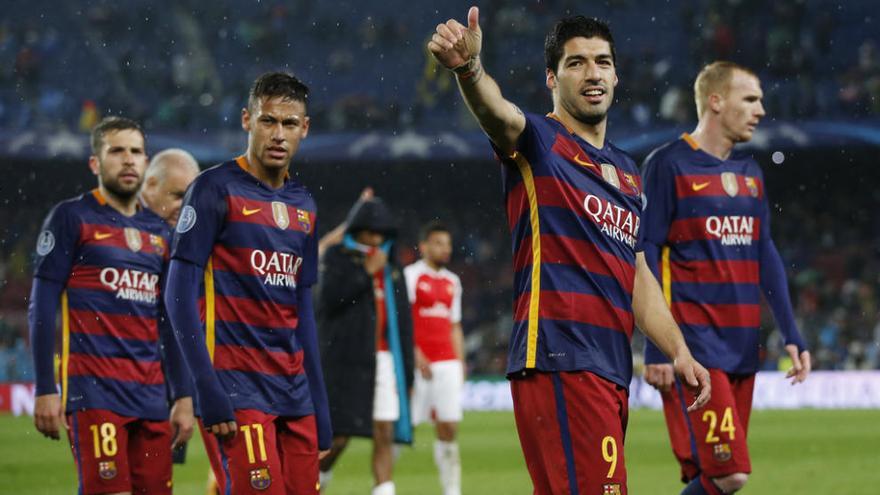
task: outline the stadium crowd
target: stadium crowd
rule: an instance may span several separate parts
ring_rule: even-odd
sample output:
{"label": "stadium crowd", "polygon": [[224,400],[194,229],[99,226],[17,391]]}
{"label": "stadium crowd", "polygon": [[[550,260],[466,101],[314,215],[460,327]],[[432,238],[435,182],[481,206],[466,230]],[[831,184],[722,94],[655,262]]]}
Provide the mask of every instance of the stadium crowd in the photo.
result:
{"label": "stadium crowd", "polygon": [[[0,19],[0,127],[5,129],[60,128],[89,130],[102,114],[123,112],[145,123],[147,130],[200,131],[236,127],[244,81],[268,68],[289,67],[315,87],[312,108],[316,130],[446,129],[450,118],[463,126],[474,127],[456,98],[454,80],[423,53],[420,35],[432,26],[404,1],[323,3],[310,0],[253,2],[224,0],[201,12],[196,1],[139,1],[123,3],[104,1],[69,4],[44,12],[39,2],[21,4],[15,18]],[[618,125],[645,127],[658,123],[686,123],[694,120],[689,88],[692,76],[706,61],[729,58],[756,69],[764,84],[770,116],[787,119],[880,115],[880,53],[864,27],[853,29],[870,1],[849,2],[846,10],[831,8],[835,2],[783,2],[767,6],[755,0],[690,2],[674,0],[650,16],[639,16],[640,3],[632,0],[611,0],[591,7],[591,13],[627,30],[628,38],[619,40],[621,87],[612,117]],[[542,66],[520,64],[520,60],[540,60],[539,31],[560,12],[579,10],[576,1],[560,0],[527,3],[497,0],[488,9],[496,13],[486,21],[485,61],[514,100],[531,109],[547,106]],[[443,5],[452,12],[460,11],[468,3],[458,0]],[[396,68],[391,73],[375,60],[386,60]],[[664,37],[652,36],[660,28]]]}

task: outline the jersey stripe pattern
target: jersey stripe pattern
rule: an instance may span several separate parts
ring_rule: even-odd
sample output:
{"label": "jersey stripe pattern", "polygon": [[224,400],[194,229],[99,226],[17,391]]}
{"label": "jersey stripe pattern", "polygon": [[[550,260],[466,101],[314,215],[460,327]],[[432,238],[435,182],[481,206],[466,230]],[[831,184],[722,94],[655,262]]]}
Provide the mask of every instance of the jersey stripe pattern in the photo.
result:
{"label": "jersey stripe pattern", "polygon": [[[754,373],[758,366],[758,343],[760,319],[760,243],[769,238],[768,210],[761,168],[753,159],[738,153],[723,161],[701,150],[691,137],[686,134],[681,138],[653,152],[645,162],[645,191],[648,205],[645,212],[645,240],[660,247],[659,278],[673,315],[678,323],[695,358],[709,368],[718,368],[731,373]],[[649,342],[645,362],[663,362],[658,350]]]}
{"label": "jersey stripe pattern", "polygon": [[296,289],[300,286],[311,286],[316,280],[317,244],[315,240],[316,207],[312,196],[297,182],[289,178],[280,189],[272,189],[249,174],[247,159],[240,157],[204,171],[189,189],[173,243],[172,258],[205,267],[200,306],[209,354],[219,378],[235,409],[254,409],[281,416],[300,416],[314,413],[303,364],[303,351],[297,339],[298,313]]}
{"label": "jersey stripe pattern", "polygon": [[525,129],[512,156],[502,158],[507,215],[513,243],[514,283],[514,325],[508,362],[508,375],[530,369],[546,371],[589,371],[628,388],[632,372],[630,341],[634,326],[631,302],[634,280],[636,250],[640,249],[641,178],[632,159],[608,142],[599,150],[574,134],[553,116],[527,114]]}
{"label": "jersey stripe pattern", "polygon": [[412,308],[415,344],[430,362],[434,362],[458,359],[452,341],[452,325],[461,322],[461,301],[462,291],[459,277],[444,267],[435,271],[422,259],[404,268],[409,300]]}
{"label": "jersey stripe pattern", "polygon": [[62,318],[61,381],[62,399],[68,413],[86,409],[107,409],[124,416],[156,420],[167,419],[167,399],[160,357],[157,321],[160,310],[160,282],[168,257],[169,226],[150,210],[139,209],[133,217],[126,217],[108,205],[98,189],[90,193],[58,204],[45,221],[37,251],[35,277],[61,282],[65,287],[61,300]]}

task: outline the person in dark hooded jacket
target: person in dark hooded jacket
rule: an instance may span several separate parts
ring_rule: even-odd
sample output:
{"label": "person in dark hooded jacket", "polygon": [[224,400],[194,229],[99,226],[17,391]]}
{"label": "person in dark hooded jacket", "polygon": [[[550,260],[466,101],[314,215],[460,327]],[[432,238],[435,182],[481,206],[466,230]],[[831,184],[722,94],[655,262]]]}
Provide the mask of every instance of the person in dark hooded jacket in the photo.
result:
{"label": "person in dark hooded jacket", "polygon": [[335,437],[330,454],[321,461],[321,486],[329,482],[331,469],[352,436],[370,437],[374,441],[372,464],[375,483],[372,495],[395,495],[392,477],[394,443],[412,443],[412,432],[408,400],[413,381],[414,351],[411,315],[404,278],[400,269],[394,262],[392,246],[396,231],[394,219],[384,202],[377,197],[357,202],[347,217],[344,241],[327,249],[321,260],[318,293],[318,321],[320,352],[328,395],[331,420]]}

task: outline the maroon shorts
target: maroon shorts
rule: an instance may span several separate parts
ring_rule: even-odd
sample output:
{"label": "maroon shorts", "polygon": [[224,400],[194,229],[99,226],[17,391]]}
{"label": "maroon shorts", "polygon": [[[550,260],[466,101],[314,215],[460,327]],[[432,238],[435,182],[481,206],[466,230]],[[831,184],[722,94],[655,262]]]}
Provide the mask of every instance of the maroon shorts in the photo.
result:
{"label": "maroon shorts", "polygon": [[751,473],[751,467],[747,444],[747,431],[751,409],[755,375],[729,375],[720,369],[710,369],[713,396],[704,408],[688,413],[685,408],[694,400],[677,381],[672,390],[662,393],[664,411],[673,451],[681,466],[682,481],[688,481],[703,473],[712,478],[725,476],[736,473]]}
{"label": "maroon shorts", "polygon": [[252,409],[235,410],[238,431],[231,441],[219,442],[219,449],[212,449],[218,443],[209,432],[204,432],[206,448],[221,493],[287,495],[318,495],[318,455],[316,423],[313,415],[294,418],[276,416]]}
{"label": "maroon shorts", "polygon": [[98,409],[89,409],[68,414],[69,427],[68,434],[79,477],[80,494],[97,494],[123,492],[130,492],[134,494],[172,494],[172,453],[171,449],[172,433],[169,421],[154,421],[122,416],[108,410]]}
{"label": "maroon shorts", "polygon": [[534,485],[534,495],[578,494],[623,495],[627,493],[623,445],[628,416],[628,398],[625,388],[589,372],[538,372],[510,380],[516,424],[527,467]]}
{"label": "maroon shorts", "polygon": [[212,434],[205,430],[200,418],[198,423],[202,426],[201,435],[208,458],[209,462],[217,484],[217,493],[222,495],[226,493],[226,475],[223,466],[220,453],[218,439]]}

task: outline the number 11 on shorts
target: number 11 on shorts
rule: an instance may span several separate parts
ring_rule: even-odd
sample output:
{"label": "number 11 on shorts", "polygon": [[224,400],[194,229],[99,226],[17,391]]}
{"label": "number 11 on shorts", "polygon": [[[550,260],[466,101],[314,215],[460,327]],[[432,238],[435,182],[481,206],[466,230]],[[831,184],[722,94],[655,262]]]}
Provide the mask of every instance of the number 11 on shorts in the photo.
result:
{"label": "number 11 on shorts", "polygon": [[261,462],[267,462],[267,456],[263,431],[263,425],[259,423],[253,423],[255,424],[241,426],[241,431],[244,437],[248,457],[248,461],[252,464],[256,462],[253,441],[251,434],[252,429],[256,434],[260,457]]}

